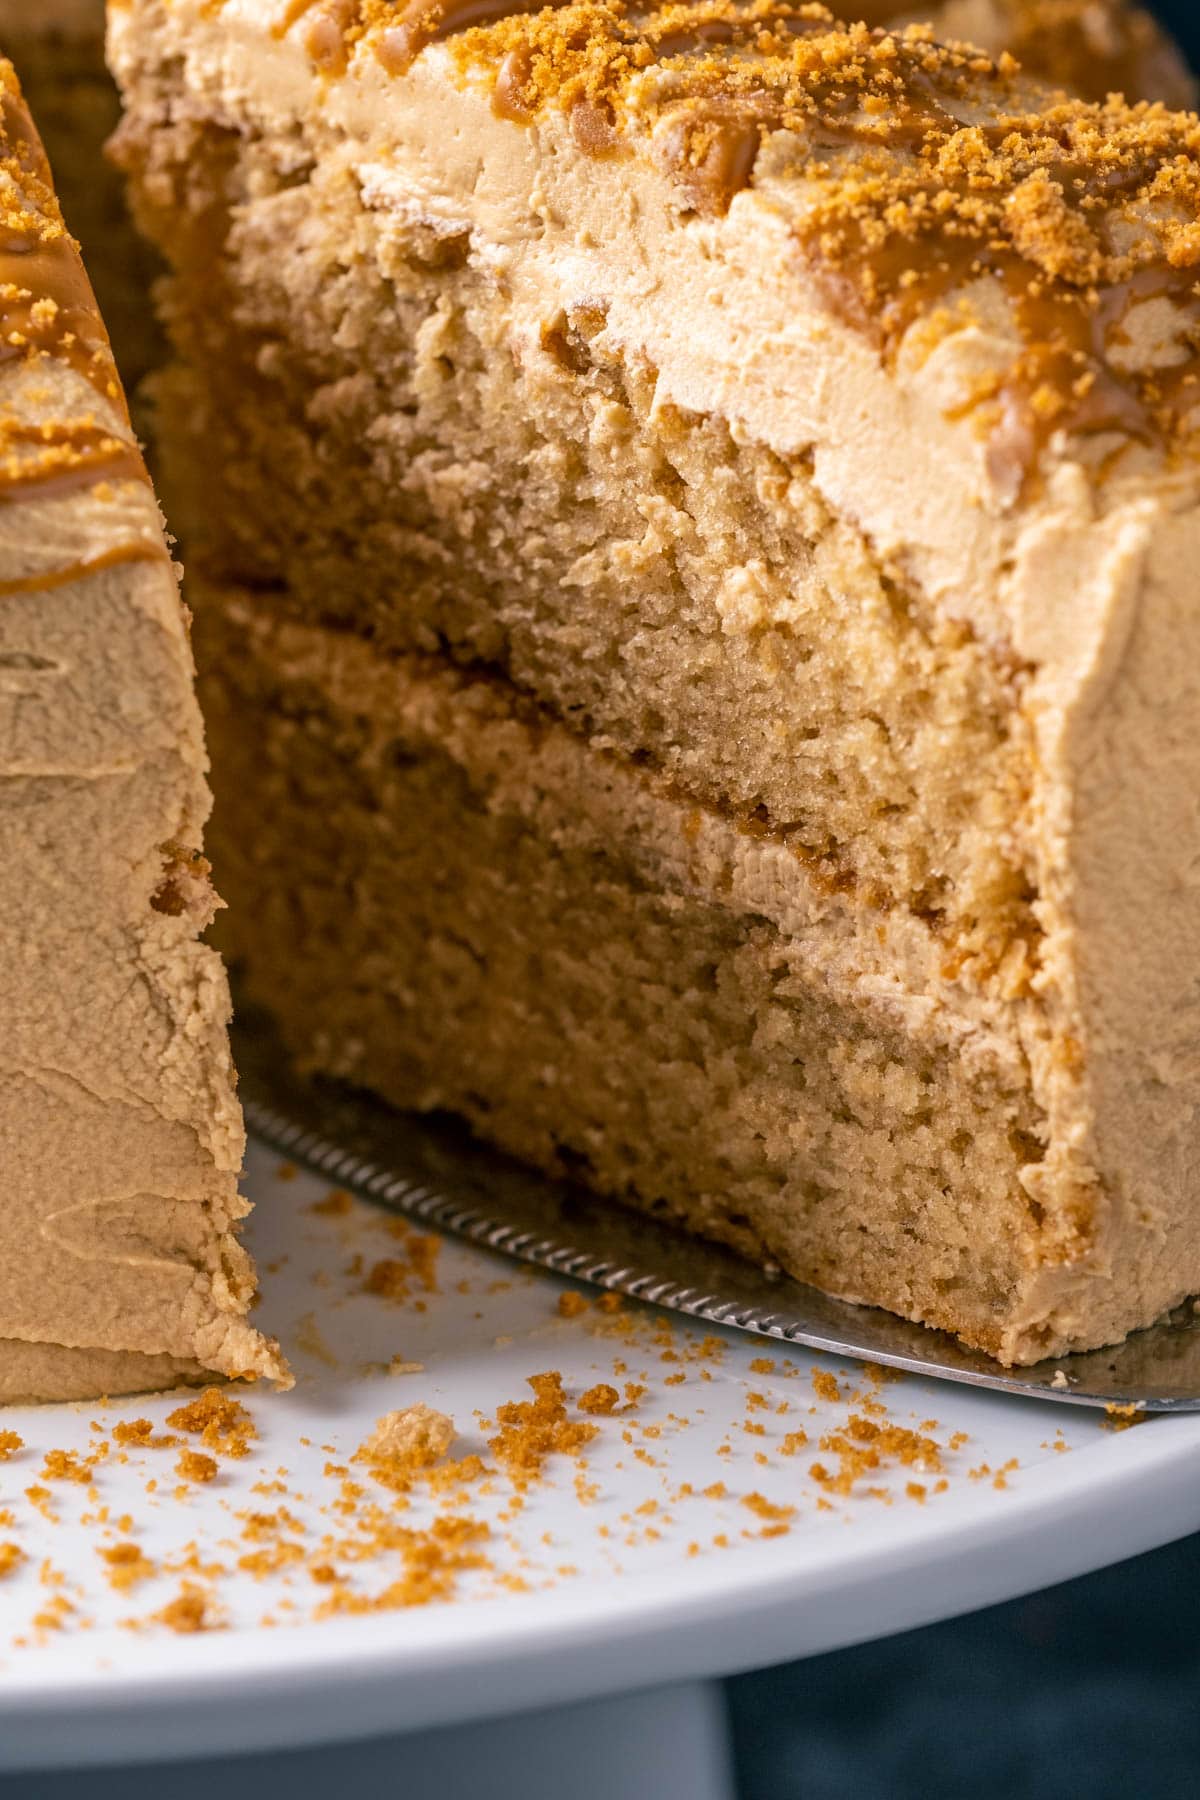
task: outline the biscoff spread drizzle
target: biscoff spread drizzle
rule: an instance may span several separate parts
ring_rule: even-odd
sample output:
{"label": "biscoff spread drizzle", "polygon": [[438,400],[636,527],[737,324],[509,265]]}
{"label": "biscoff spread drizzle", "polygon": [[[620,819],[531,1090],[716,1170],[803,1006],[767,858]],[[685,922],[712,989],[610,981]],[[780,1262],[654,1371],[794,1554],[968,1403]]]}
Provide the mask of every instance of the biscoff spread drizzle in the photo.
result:
{"label": "biscoff spread drizzle", "polygon": [[124,401],[109,342],[76,247],[63,221],[45,155],[11,64],[0,58],[0,362],[47,357],[65,361],[85,376],[109,402],[124,413]]}
{"label": "biscoff spread drizzle", "polygon": [[[0,508],[27,500],[52,501],[111,483],[148,480],[142,456],[128,428],[128,413],[106,332],[76,246],[62,218],[44,151],[10,63],[0,58],[0,366],[62,364],[84,377],[120,429],[112,430],[91,411],[73,419],[53,418],[38,422],[0,411]],[[139,541],[112,549],[82,565],[0,582],[0,595],[41,591],[124,561],[167,559],[164,547]]]}
{"label": "biscoff spread drizzle", "polygon": [[967,44],[934,42],[926,26],[895,31],[837,23],[825,7],[796,0],[716,0],[638,6],[627,0],[574,0],[528,12],[517,0],[312,0],[281,15],[281,29],[303,22],[314,61],[332,73],[369,57],[400,78],[432,40],[446,38],[458,80],[489,83],[494,111],[519,125],[562,114],[578,147],[590,156],[647,153],[670,175],[683,217],[719,218],[754,180],[769,141],[773,180],[794,178],[802,202],[794,229],[797,262],[831,311],[870,338],[890,361],[917,326],[926,347],[978,320],[977,295],[1000,289],[1018,346],[1009,367],[977,383],[963,406],[987,441],[989,465],[1001,499],[1015,500],[1054,441],[1088,444],[1093,471],[1105,474],[1133,443],[1170,459],[1199,427],[1196,350],[1200,342],[1200,119],[1146,103],[1085,103],[1031,82],[1009,54],[994,61]]}

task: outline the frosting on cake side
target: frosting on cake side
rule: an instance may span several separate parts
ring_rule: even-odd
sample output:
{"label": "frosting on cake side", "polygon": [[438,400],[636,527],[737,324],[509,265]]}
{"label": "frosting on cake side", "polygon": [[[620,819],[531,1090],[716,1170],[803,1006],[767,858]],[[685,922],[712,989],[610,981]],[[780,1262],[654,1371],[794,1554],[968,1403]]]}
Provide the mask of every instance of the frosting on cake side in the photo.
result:
{"label": "frosting on cake side", "polygon": [[0,1393],[7,1398],[62,1398],[166,1384],[202,1374],[285,1377],[278,1351],[246,1322],[255,1280],[236,1230],[247,1208],[236,1191],[244,1139],[227,1039],[229,999],[220,959],[198,939],[217,907],[199,845],[210,802],[185,616],[158,509],[129,420],[107,337],[10,63],[0,71],[0,980],[5,998],[0,1105],[4,1203],[0,1223]]}

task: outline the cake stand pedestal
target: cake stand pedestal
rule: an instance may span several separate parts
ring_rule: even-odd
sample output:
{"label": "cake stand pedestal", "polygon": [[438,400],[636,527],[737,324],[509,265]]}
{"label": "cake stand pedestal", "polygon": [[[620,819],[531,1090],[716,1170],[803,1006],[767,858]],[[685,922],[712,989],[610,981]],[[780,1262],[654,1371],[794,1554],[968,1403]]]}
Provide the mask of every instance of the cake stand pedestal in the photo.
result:
{"label": "cake stand pedestal", "polygon": [[[338,1793],[396,1795],[398,1800],[536,1800],[555,1793],[573,1800],[734,1800],[735,1793],[724,1703],[717,1683],[694,1682],[534,1713],[367,1742],[246,1757],[88,1771],[88,1800],[211,1800],[260,1800],[263,1793],[287,1792],[290,1800],[325,1800]],[[0,1800],[78,1800],[80,1769],[67,1772],[0,1777]]]}

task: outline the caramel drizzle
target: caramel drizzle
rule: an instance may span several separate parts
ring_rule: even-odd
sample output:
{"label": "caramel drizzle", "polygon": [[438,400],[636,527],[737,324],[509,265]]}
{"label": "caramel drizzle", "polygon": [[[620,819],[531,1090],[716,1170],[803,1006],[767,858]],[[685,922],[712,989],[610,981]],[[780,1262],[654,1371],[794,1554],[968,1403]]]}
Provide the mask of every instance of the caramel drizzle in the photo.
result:
{"label": "caramel drizzle", "polygon": [[[987,464],[1001,499],[1010,503],[1025,489],[1054,434],[1119,440],[1114,455],[1133,442],[1163,452],[1192,428],[1192,411],[1200,399],[1200,297],[1196,268],[1154,261],[1117,280],[1058,279],[995,234],[941,223],[946,213],[931,208],[926,238],[888,229],[876,211],[869,219],[870,239],[852,217],[837,221],[843,243],[830,253],[824,217],[800,232],[800,246],[830,309],[874,339],[891,359],[908,329],[979,277],[1001,281],[1023,348],[1008,373],[959,411],[973,414],[988,441]],[[754,64],[742,62],[738,81],[708,92],[685,66],[685,90],[667,110],[655,140],[658,155],[695,212],[719,217],[751,181],[764,134],[786,127],[804,139],[807,172],[821,179],[823,150],[902,151],[941,204],[952,198],[956,219],[967,219],[977,191],[970,172],[958,178],[937,166],[937,151],[965,130],[952,102],[972,96],[971,78],[998,73],[991,64],[926,62],[930,45],[877,30],[865,35],[870,47],[887,44],[895,88],[867,108],[863,88],[814,71],[806,78],[802,100],[754,84]],[[1076,216],[1084,220],[1147,189],[1177,147],[1136,154],[1127,165],[1072,159],[1064,132],[1061,157],[1040,168]],[[1126,370],[1111,358],[1137,308],[1151,298],[1167,300],[1176,311],[1178,353],[1171,365],[1147,371]],[[747,41],[749,19],[703,17],[692,24],[644,34],[658,61]],[[526,123],[538,109],[530,47],[518,44],[500,62],[493,95],[494,111]],[[774,51],[781,33],[792,38],[829,31],[828,19],[773,12],[768,31],[758,18],[756,49]],[[1031,129],[1054,139],[1055,125],[1029,113],[1026,106],[1000,124],[972,128],[995,152]],[[592,147],[576,126],[576,100],[569,116],[580,148]],[[618,134],[610,117],[602,149],[610,152]]]}
{"label": "caramel drizzle", "polygon": [[[374,53],[390,75],[404,75],[427,45],[475,27],[495,23],[507,17],[540,10],[547,0],[409,0],[403,5],[388,8],[400,16],[382,27],[374,40]],[[308,25],[304,39],[306,51],[317,68],[328,76],[344,74],[354,45],[368,29],[368,21],[381,11],[381,0],[320,0],[320,9]],[[281,37],[316,8],[319,0],[290,0],[273,28],[273,35]],[[550,0],[550,4],[566,4],[568,0]]]}
{"label": "caramel drizzle", "polygon": [[99,555],[56,570],[45,571],[22,578],[0,581],[0,598],[50,592],[114,568],[140,563],[159,564],[166,570],[172,569],[171,560],[164,546],[135,541],[115,547]]}
{"label": "caramel drizzle", "polygon": [[[1189,417],[1200,401],[1200,290],[1195,267],[1174,267],[1165,261],[1146,264],[1120,279],[1075,286],[1054,279],[1011,246],[970,237],[940,239],[936,247],[898,235],[870,248],[851,224],[848,249],[830,266],[817,227],[800,240],[832,312],[876,340],[885,356],[891,359],[910,328],[954,294],[982,277],[1001,282],[1023,347],[1006,375],[950,412],[949,417],[975,416],[987,441],[987,466],[1001,499],[1012,504],[1026,489],[1057,432],[1076,439],[1118,438],[1117,454],[1132,442],[1163,453],[1194,427]],[[1178,354],[1175,362],[1144,371],[1122,369],[1112,360],[1111,349],[1129,341],[1128,325],[1137,308],[1151,300],[1166,300],[1176,313]],[[1151,161],[1132,169],[1095,170],[1065,161],[1047,172],[1075,203],[1093,197],[1107,201],[1150,184],[1156,171]],[[995,139],[1012,130],[1007,124],[986,130]],[[968,185],[947,182],[946,189],[966,195]]]}
{"label": "caramel drizzle", "polygon": [[[799,137],[807,175],[831,179],[834,230],[825,215],[801,228],[798,245],[829,305],[893,356],[909,328],[981,276],[1003,284],[1023,346],[1010,372],[967,404],[989,441],[988,460],[1001,495],[1015,499],[1056,431],[1088,438],[1107,434],[1162,450],[1190,427],[1200,343],[1200,307],[1194,270],[1157,260],[1116,281],[1047,273],[1005,232],[971,226],[971,208],[981,191],[995,200],[997,181],[939,167],[939,152],[972,132],[1000,146],[1034,137],[1051,145],[1050,157],[1031,160],[1081,222],[1151,187],[1160,164],[1180,157],[1180,134],[1155,159],[1153,131],[1124,167],[1070,158],[1068,130],[1011,81],[1012,65],[995,66],[961,46],[937,49],[925,35],[841,27],[821,7],[766,0],[635,9],[618,0],[588,8],[557,0],[523,26],[495,33],[477,29],[535,12],[530,0],[409,0],[395,20],[387,0],[327,0],[327,19],[337,16],[343,57],[351,18],[389,72],[403,74],[428,43],[465,32],[458,62],[492,70],[492,110],[505,119],[528,125],[550,103],[563,107],[575,142],[590,156],[610,156],[627,147],[618,108],[629,75],[656,67],[664,76],[653,148],[691,211],[719,218],[753,178],[764,136],[785,129]],[[905,154],[911,193],[929,204],[925,224],[915,232],[893,227],[880,207],[860,225],[849,208],[837,217],[838,167],[823,165],[822,152],[849,148],[864,156]],[[1165,298],[1179,311],[1177,364],[1149,371],[1126,371],[1110,356],[1140,303]],[[1011,99],[1013,115],[997,126],[964,127],[955,103],[977,109],[981,86],[994,112]],[[828,36],[829,55],[799,52],[799,39]]]}
{"label": "caramel drizzle", "polygon": [[[504,19],[540,11],[547,0],[409,0],[396,24],[386,28],[375,42],[375,53],[389,75],[401,75],[407,72],[422,50],[428,45],[475,27],[494,24]],[[551,5],[566,5],[569,0],[548,0]]]}
{"label": "caramel drizzle", "polygon": [[124,401],[109,342],[76,247],[62,220],[54,195],[49,167],[37,132],[8,65],[0,64],[0,80],[5,84],[0,109],[9,166],[20,195],[21,213],[0,222],[0,364],[41,356],[65,362],[86,378],[108,402],[124,411]]}
{"label": "caramel drizzle", "polygon": [[[4,132],[3,166],[11,184],[0,203],[0,367],[22,361],[56,361],[80,373],[127,424],[128,415],[106,332],[76,246],[62,220],[43,148],[10,66],[0,60],[0,123]],[[112,482],[149,480],[138,446],[91,422],[36,425],[11,418],[0,425],[0,506],[32,497],[54,501]],[[44,592],[125,562],[169,559],[165,547],[134,543],[71,567],[0,582],[0,597]]]}
{"label": "caramel drizzle", "polygon": [[0,461],[0,505],[34,494],[41,499],[56,499],[109,482],[132,481],[148,484],[149,477],[139,448],[93,425],[40,428],[15,422],[0,426],[0,456],[15,444],[29,445],[36,454],[23,458],[11,453],[6,461]]}

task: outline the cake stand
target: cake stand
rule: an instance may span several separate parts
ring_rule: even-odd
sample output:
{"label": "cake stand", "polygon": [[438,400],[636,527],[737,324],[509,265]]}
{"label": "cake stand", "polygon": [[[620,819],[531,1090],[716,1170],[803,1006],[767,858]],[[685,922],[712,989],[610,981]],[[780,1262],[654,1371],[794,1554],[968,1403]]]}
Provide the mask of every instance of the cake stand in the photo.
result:
{"label": "cake stand", "polygon": [[[181,1396],[8,1412],[3,1423],[24,1442],[0,1467],[0,1537],[22,1555],[0,1586],[0,1771],[61,1769],[287,1749],[405,1732],[408,1791],[455,1790],[447,1757],[485,1754],[491,1795],[559,1745],[593,1743],[570,1792],[726,1799],[727,1779],[711,1680],[847,1645],[986,1606],[1163,1544],[1200,1526],[1200,1416],[1156,1416],[1128,1429],[1103,1413],[905,1377],[678,1320],[630,1301],[606,1311],[590,1292],[463,1243],[423,1244],[406,1224],[285,1165],[261,1145],[251,1150],[252,1244],[264,1273],[263,1325],[281,1336],[298,1376],[291,1395],[251,1392],[245,1401],[257,1435],[242,1458],[214,1452],[214,1480],[182,1477],[180,1455],[203,1441],[166,1422]],[[396,1496],[355,1455],[382,1416],[420,1403],[454,1419],[459,1472],[437,1489],[424,1476]],[[529,1376],[559,1375],[568,1430],[523,1486],[503,1438],[503,1408],[530,1399]]]}

